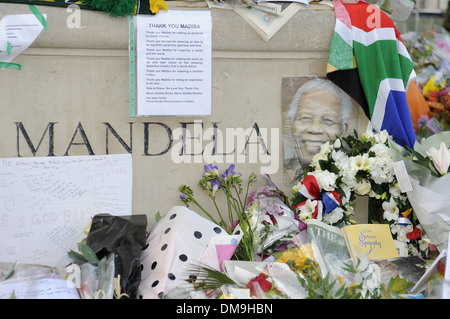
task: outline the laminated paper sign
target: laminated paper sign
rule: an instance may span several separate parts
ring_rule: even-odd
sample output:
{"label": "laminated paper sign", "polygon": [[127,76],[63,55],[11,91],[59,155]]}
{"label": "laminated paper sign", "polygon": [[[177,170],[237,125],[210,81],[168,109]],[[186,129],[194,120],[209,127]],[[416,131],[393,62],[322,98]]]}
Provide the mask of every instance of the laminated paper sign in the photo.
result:
{"label": "laminated paper sign", "polygon": [[160,115],[211,115],[211,58],[212,54],[211,41],[212,24],[210,11],[184,11],[175,10],[164,12],[160,12],[156,15],[136,15],[136,67],[137,116]]}
{"label": "laminated paper sign", "polygon": [[50,266],[65,266],[69,260],[67,253],[71,250],[78,251],[77,244],[87,236],[83,231],[89,226],[93,216],[100,213],[108,213],[112,215],[131,215],[132,197],[132,163],[130,154],[114,155],[76,156],[17,158],[5,158],[0,160],[0,262],[35,264]]}
{"label": "laminated paper sign", "polygon": [[[0,20],[0,62],[10,62],[29,47],[38,36],[44,28],[42,22],[33,14],[20,14],[16,15],[7,15]],[[41,16],[45,19],[46,15],[45,14]]]}

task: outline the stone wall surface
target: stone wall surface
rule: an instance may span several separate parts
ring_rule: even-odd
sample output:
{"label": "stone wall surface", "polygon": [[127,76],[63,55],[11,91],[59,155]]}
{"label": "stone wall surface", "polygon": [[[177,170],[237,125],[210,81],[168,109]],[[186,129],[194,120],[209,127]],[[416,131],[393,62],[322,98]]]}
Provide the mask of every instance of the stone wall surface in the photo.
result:
{"label": "stone wall surface", "polygon": [[[212,9],[213,30],[212,49],[212,115],[203,117],[130,117],[129,61],[128,42],[128,18],[114,18],[105,13],[86,10],[80,11],[80,28],[69,28],[68,19],[73,12],[61,8],[38,6],[39,11],[47,14],[48,30],[42,32],[31,46],[13,61],[22,65],[22,70],[0,70],[1,116],[0,157],[50,156],[48,129],[50,125],[54,131],[53,155],[60,156],[124,153],[131,152],[133,159],[133,214],[147,213],[150,227],[154,222],[155,213],[165,214],[172,206],[182,204],[178,197],[178,185],[189,184],[198,193],[197,182],[201,178],[211,144],[210,140],[203,140],[204,156],[187,152],[180,157],[180,141],[170,134],[184,127],[199,136],[216,128],[224,133],[227,128],[253,128],[266,129],[269,134],[264,141],[272,157],[272,164],[278,167],[271,179],[290,196],[290,188],[283,185],[282,173],[283,155],[281,112],[282,78],[313,75],[324,76],[335,18],[333,9],[324,5],[310,5],[303,8],[268,41],[264,41],[246,21],[232,10]],[[259,173],[260,167],[269,165],[258,160],[253,164],[248,157],[244,163],[236,163],[236,171],[242,173],[244,180],[252,172]],[[169,2],[169,10],[209,10],[205,3]],[[27,5],[1,4],[0,17],[9,14],[29,13]],[[216,164],[222,171],[231,164],[221,156],[215,156]],[[23,129],[27,132],[30,141],[37,150],[34,155],[24,137]],[[254,132],[250,143],[260,142]],[[280,133],[272,139],[270,134],[278,129]],[[93,149],[90,154],[87,144]],[[199,197],[206,204],[206,198]],[[121,144],[117,136],[126,144]],[[182,159],[186,163],[176,163]]]}

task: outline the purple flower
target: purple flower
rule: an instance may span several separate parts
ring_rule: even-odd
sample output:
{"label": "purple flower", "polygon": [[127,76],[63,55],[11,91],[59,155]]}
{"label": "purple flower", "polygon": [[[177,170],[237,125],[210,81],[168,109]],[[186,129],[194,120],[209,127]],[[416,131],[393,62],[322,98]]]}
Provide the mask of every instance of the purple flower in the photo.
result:
{"label": "purple flower", "polygon": [[215,179],[211,180],[211,185],[213,193],[214,195],[215,193],[219,188],[220,186],[220,181],[216,180],[218,179]]}
{"label": "purple flower", "polygon": [[179,195],[180,199],[186,199],[187,195],[186,197],[186,194],[182,193]]}
{"label": "purple flower", "polygon": [[428,119],[427,115],[422,115],[418,120],[419,127],[420,126],[424,125],[422,124],[426,125],[428,121]]}
{"label": "purple flower", "polygon": [[213,164],[207,164],[209,165],[204,165],[204,167],[205,173],[203,175],[204,177],[212,174],[218,174],[218,167],[216,166],[211,165]]}
{"label": "purple flower", "polygon": [[233,165],[232,163],[229,168],[225,170],[224,174],[222,174],[222,177],[225,178],[229,177],[230,175],[230,177],[236,174],[236,175],[240,176],[240,174],[239,174],[234,171],[235,167],[234,163]]}

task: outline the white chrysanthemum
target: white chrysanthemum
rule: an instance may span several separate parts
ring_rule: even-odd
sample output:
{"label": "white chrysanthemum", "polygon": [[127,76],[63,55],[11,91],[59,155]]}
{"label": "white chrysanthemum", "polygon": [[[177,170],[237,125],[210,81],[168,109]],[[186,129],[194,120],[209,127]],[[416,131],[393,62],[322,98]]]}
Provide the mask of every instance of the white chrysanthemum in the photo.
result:
{"label": "white chrysanthemum", "polygon": [[324,222],[331,225],[337,222],[343,218],[344,216],[345,211],[340,207],[338,207],[328,214],[324,214],[323,218],[323,222]]}
{"label": "white chrysanthemum", "polygon": [[395,173],[393,167],[392,160],[389,156],[388,158],[384,157],[375,157],[372,164],[370,172],[372,180],[377,184],[389,183],[393,181],[395,177]]}
{"label": "white chrysanthemum", "polygon": [[388,157],[392,158],[392,151],[387,145],[377,143],[379,144],[374,144],[370,149],[369,151],[374,152],[377,157]]}
{"label": "white chrysanthemum", "polygon": [[413,230],[413,226],[411,225],[399,225],[395,223],[394,223],[390,225],[392,234],[396,235],[397,236],[396,239],[402,242],[406,242],[407,238],[406,239],[407,234],[411,232]]}
{"label": "white chrysanthemum", "polygon": [[331,154],[332,158],[335,163],[335,165],[339,168],[343,169],[347,164],[348,166],[348,158],[347,154],[342,151],[338,150],[340,151],[333,150]]}
{"label": "white chrysanthemum", "polygon": [[357,171],[349,169],[345,170],[340,172],[340,173],[342,177],[341,181],[350,188],[354,188],[355,187],[357,183],[356,179],[356,175]]}
{"label": "white chrysanthemum", "polygon": [[311,173],[309,173],[309,174],[314,176],[316,179],[321,190],[328,191],[333,191],[335,188],[336,184],[336,180],[338,176],[334,173],[329,171],[315,171]]}

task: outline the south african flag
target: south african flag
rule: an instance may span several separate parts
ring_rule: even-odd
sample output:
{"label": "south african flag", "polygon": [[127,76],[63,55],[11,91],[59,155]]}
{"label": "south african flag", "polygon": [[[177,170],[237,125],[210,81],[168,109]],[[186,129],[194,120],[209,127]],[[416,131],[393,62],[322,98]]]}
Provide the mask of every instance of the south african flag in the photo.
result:
{"label": "south african flag", "polygon": [[413,147],[415,142],[415,133],[406,97],[406,89],[410,80],[416,75],[413,68],[413,63],[397,29],[391,19],[383,12],[376,7],[366,2],[362,1],[356,4],[344,4],[338,0],[333,2],[336,18],[336,22],[331,44],[327,70],[327,77],[351,96],[354,100],[360,104],[366,115],[370,120],[374,129],[379,131],[386,129],[398,144],[405,146]]}

